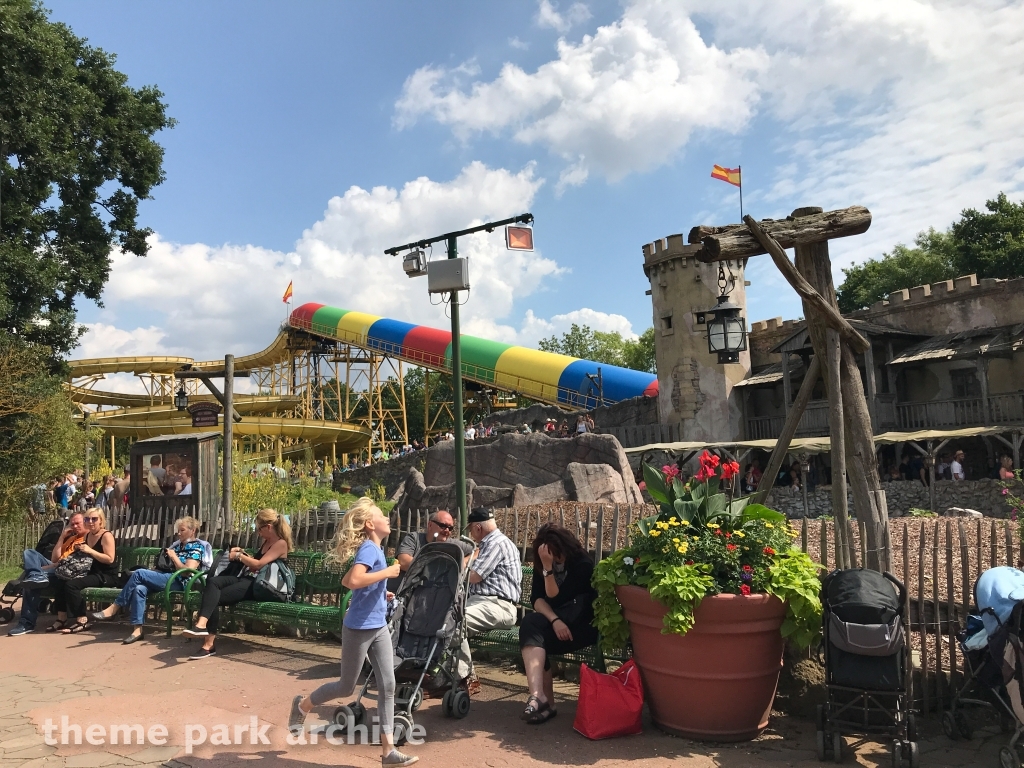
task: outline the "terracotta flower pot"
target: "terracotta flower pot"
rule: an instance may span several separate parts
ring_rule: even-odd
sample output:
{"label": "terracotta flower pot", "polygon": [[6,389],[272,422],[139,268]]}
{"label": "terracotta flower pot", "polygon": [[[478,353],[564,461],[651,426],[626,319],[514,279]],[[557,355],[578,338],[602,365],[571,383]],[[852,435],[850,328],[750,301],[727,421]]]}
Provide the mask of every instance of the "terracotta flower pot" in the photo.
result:
{"label": "terracotta flower pot", "polygon": [[771,595],[718,595],[705,597],[696,610],[694,627],[684,635],[662,633],[665,606],[652,598],[646,588],[620,585],[615,591],[630,627],[635,662],[639,668],[654,721],[664,731],[694,739],[723,742],[753,739],[766,728],[782,664],[783,640],[779,632],[787,611],[784,602]]}

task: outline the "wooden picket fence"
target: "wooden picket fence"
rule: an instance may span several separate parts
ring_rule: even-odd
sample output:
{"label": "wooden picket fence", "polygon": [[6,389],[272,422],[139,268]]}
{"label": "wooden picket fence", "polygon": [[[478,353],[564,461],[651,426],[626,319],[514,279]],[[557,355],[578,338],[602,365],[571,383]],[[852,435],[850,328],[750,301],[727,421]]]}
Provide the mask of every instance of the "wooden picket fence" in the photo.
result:
{"label": "wooden picket fence", "polygon": [[[1002,565],[1017,565],[1021,559],[1021,540],[1017,526],[1007,520],[960,518],[915,518],[890,520],[889,538],[892,552],[892,573],[907,589],[906,622],[905,629],[910,641],[914,666],[914,705],[923,713],[943,711],[964,680],[965,662],[955,636],[965,624],[967,614],[976,612],[973,589],[978,576],[986,569]],[[805,520],[800,521],[798,545],[827,571],[835,567],[835,521]],[[864,527],[851,521],[849,533],[859,564],[865,560]]]}

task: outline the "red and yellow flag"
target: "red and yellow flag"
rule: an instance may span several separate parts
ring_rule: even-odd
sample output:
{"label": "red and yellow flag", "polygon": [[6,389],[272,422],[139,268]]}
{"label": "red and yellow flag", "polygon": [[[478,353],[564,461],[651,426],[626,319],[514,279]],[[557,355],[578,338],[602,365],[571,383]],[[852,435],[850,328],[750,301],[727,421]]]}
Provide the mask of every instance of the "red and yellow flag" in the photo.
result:
{"label": "red and yellow flag", "polygon": [[285,304],[292,298],[293,294],[293,285],[292,281],[290,281],[284,293],[282,300]]}
{"label": "red and yellow flag", "polygon": [[741,172],[740,168],[732,169],[726,168],[715,164],[710,177],[724,181],[738,187],[742,187],[741,178]]}

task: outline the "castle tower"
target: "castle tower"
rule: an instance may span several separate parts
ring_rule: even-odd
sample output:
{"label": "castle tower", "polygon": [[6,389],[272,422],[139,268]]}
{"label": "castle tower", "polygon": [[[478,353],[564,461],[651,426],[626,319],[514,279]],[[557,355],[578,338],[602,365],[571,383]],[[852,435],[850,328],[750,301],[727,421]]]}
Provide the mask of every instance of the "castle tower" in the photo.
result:
{"label": "castle tower", "polygon": [[[748,351],[740,353],[740,362],[735,364],[718,364],[717,356],[709,353],[705,326],[696,325],[693,313],[714,308],[719,295],[719,264],[702,264],[695,257],[702,245],[684,245],[682,234],[676,234],[643,246],[644,270],[650,280],[659,387],[659,419],[662,424],[680,425],[683,441],[722,442],[741,438],[742,415],[739,398],[731,397],[733,387],[750,373],[750,356]],[[723,262],[731,301],[741,307],[741,315],[747,318],[743,261]]]}

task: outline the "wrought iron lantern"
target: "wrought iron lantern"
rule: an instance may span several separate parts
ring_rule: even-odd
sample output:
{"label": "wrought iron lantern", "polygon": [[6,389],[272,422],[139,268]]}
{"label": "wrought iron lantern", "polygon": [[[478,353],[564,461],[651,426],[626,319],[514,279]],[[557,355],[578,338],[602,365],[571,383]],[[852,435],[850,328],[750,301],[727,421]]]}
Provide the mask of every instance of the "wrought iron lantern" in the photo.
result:
{"label": "wrought iron lantern", "polygon": [[698,325],[707,325],[709,353],[717,354],[719,364],[735,363],[739,362],[739,353],[747,349],[746,320],[740,313],[741,309],[738,305],[732,303],[729,298],[729,282],[726,278],[724,268],[720,262],[718,279],[720,294],[716,306],[710,310],[695,313],[695,320]]}
{"label": "wrought iron lantern", "polygon": [[188,396],[183,382],[174,397],[174,403],[178,411],[184,411],[188,406],[189,401]]}

